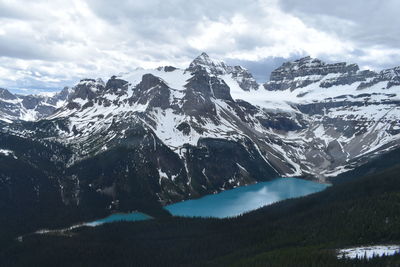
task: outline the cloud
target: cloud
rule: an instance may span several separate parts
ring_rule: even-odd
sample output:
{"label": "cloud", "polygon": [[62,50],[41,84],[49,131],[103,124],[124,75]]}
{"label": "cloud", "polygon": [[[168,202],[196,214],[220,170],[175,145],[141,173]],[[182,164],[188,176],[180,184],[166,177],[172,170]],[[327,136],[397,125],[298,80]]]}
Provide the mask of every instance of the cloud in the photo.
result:
{"label": "cloud", "polygon": [[[298,17],[307,25],[319,31],[332,35],[338,36],[352,44],[355,49],[352,53],[342,56],[346,59],[351,59],[365,65],[369,65],[375,68],[394,66],[399,65],[400,43],[400,36],[398,33],[398,26],[400,23],[400,16],[398,16],[398,10],[400,10],[400,2],[396,0],[388,0],[384,1],[374,0],[365,1],[361,0],[348,1],[344,0],[331,1],[327,0],[280,0],[280,8],[286,13]],[[336,58],[343,55],[332,55]]]}
{"label": "cloud", "polygon": [[400,18],[397,13],[400,8],[400,2],[396,0],[388,0],[384,1],[376,0],[355,0],[351,1],[339,0],[334,1],[324,0],[281,0],[280,5],[284,11],[291,13],[299,17],[309,25],[321,30],[337,34],[350,39],[361,44],[368,45],[398,46],[400,39],[398,32],[398,26],[400,22]]}
{"label": "cloud", "polygon": [[396,27],[400,21],[395,11],[400,9],[398,2],[393,0],[381,1],[349,1],[340,0],[333,2],[325,0],[237,0],[226,1],[210,0],[199,1],[177,0],[123,0],[116,2],[104,0],[90,0],[52,1],[40,0],[34,1],[9,0],[0,2],[0,86],[16,88],[61,88],[65,85],[71,85],[82,77],[109,77],[116,73],[129,71],[139,67],[152,68],[162,65],[173,65],[185,68],[193,58],[203,51],[216,58],[241,63],[253,71],[258,80],[266,80],[270,70],[283,60],[305,55],[309,55],[330,61],[343,60],[361,63],[362,67],[380,68],[395,65],[400,58],[398,46],[400,39]]}

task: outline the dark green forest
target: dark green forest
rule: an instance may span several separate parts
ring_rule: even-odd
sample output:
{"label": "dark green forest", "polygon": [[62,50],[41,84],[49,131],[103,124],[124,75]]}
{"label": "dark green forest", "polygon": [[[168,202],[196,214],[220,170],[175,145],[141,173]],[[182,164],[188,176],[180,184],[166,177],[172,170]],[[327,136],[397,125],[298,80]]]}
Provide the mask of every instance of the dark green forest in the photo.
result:
{"label": "dark green forest", "polygon": [[335,249],[360,245],[387,244],[400,244],[400,165],[379,173],[335,185],[321,192],[301,198],[283,201],[257,210],[233,219],[211,219],[166,217],[147,221],[114,223],[92,228],[87,227],[60,234],[36,235],[26,235],[23,242],[13,240],[3,241],[0,256],[1,266],[400,266],[400,255],[377,258],[368,261],[363,259],[355,260],[336,259]]}

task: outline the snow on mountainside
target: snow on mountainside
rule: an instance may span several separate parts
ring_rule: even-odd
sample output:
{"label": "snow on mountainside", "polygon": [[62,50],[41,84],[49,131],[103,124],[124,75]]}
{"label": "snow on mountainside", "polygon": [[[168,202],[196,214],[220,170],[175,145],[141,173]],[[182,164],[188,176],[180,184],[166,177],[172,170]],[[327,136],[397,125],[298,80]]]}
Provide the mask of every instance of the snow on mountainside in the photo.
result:
{"label": "snow on mountainside", "polygon": [[[75,86],[41,102],[32,109],[39,112],[37,107],[50,103],[53,108],[51,113],[40,113],[41,120],[29,122],[10,120],[21,119],[24,108],[21,98],[3,91],[0,96],[4,103],[14,103],[14,117],[8,114],[2,118],[9,123],[1,122],[0,149],[13,151],[17,160],[26,160],[36,166],[38,158],[54,167],[50,178],[65,205],[82,205],[91,197],[109,209],[139,208],[148,207],[137,199],[145,199],[150,203],[169,203],[280,176],[305,177],[323,180],[361,165],[378,155],[400,147],[400,109],[398,68],[380,72],[360,71],[357,65],[344,63],[330,64],[308,57],[284,64],[271,74],[271,80],[260,86],[246,69],[210,59],[204,52],[192,62],[187,69],[178,69],[170,66],[149,70],[140,70],[112,77],[106,82],[99,79],[83,79]],[[16,145],[20,139],[35,143],[22,148]],[[33,153],[29,146],[39,150]]]}
{"label": "snow on mountainside", "polygon": [[62,107],[65,103],[68,97],[71,92],[71,88],[64,88],[61,92],[53,94],[24,95],[12,94],[8,90],[0,88],[0,120],[7,122],[11,122],[15,120],[35,121],[35,120],[43,118],[50,115],[55,112],[56,109]]}
{"label": "snow on mountainside", "polygon": [[206,70],[210,74],[218,76],[221,75],[226,75],[236,81],[240,88],[245,91],[257,90],[259,89],[259,85],[254,78],[250,72],[246,69],[240,66],[229,66],[222,62],[216,61],[211,59],[207,54],[203,52],[203,53],[193,60],[189,66],[187,70],[188,71],[192,72],[198,68],[202,68]]}
{"label": "snow on mountainside", "polygon": [[399,145],[400,129],[400,101],[399,92],[400,86],[395,83],[399,78],[398,68],[375,73],[368,71],[358,71],[358,66],[354,64],[349,65],[345,63],[331,64],[326,64],[317,59],[307,57],[296,61],[286,63],[272,73],[270,82],[265,83],[264,87],[271,90],[248,93],[244,93],[232,83],[230,83],[233,98],[241,98],[251,103],[273,111],[300,112],[308,117],[308,129],[304,131],[292,132],[287,133],[283,138],[288,139],[302,139],[312,135],[315,141],[321,142],[321,147],[335,151],[337,157],[343,158],[335,170],[330,170],[325,163],[320,171],[323,175],[332,176],[346,170],[345,166],[349,167],[352,163],[363,156],[391,150]]}

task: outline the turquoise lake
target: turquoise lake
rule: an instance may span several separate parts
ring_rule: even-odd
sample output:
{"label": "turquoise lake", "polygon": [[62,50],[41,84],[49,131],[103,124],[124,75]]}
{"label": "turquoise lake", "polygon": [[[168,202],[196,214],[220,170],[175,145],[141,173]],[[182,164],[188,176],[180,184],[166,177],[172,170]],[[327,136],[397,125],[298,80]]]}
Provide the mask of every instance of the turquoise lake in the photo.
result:
{"label": "turquoise lake", "polygon": [[[328,185],[300,179],[292,178],[280,178],[274,180],[236,188],[212,195],[208,195],[198,199],[190,200],[185,201],[169,205],[165,207],[171,214],[176,216],[197,217],[211,217],[222,218],[233,217],[282,200],[299,197],[307,195],[324,190]],[[118,221],[134,221],[151,219],[151,217],[142,213],[135,212],[127,214],[114,214],[103,219],[88,223],[85,225],[94,226],[101,224]]]}
{"label": "turquoise lake", "polygon": [[220,218],[233,217],[256,209],[269,204],[286,199],[298,197],[307,195],[324,190],[328,185],[300,179],[290,178],[280,178],[272,181],[259,183],[251,185],[240,187],[230,190],[224,191],[218,194],[208,195],[199,199],[185,201],[173,204],[165,207],[172,215],[179,216],[208,217],[215,217]]}
{"label": "turquoise lake", "polygon": [[145,220],[152,219],[152,217],[143,213],[137,212],[133,212],[131,213],[121,213],[113,214],[105,218],[94,221],[93,222],[85,223],[86,226],[97,226],[102,224],[120,221],[140,221]]}

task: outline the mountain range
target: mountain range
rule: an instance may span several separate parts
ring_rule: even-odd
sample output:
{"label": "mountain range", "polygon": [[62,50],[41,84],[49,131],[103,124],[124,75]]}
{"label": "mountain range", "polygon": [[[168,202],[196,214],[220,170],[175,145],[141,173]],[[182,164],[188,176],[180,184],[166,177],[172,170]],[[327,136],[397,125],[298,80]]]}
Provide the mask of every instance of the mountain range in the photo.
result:
{"label": "mountain range", "polygon": [[239,66],[229,66],[202,53],[185,69],[166,66],[151,70],[140,70],[113,76],[105,82],[101,79],[84,78],[72,88],[65,88],[53,96],[33,95],[16,95],[0,88],[0,210],[10,215],[6,224],[18,218],[23,220],[34,213],[36,217],[57,215],[71,213],[75,215],[74,220],[119,211],[139,210],[153,215],[163,214],[162,206],[171,203],[278,177],[297,177],[324,182],[329,182],[371,164],[376,158],[398,150],[400,145],[400,67],[377,72],[359,69],[356,64],[340,63],[331,64],[309,57],[286,63],[272,72],[268,82],[260,85],[248,70]]}

